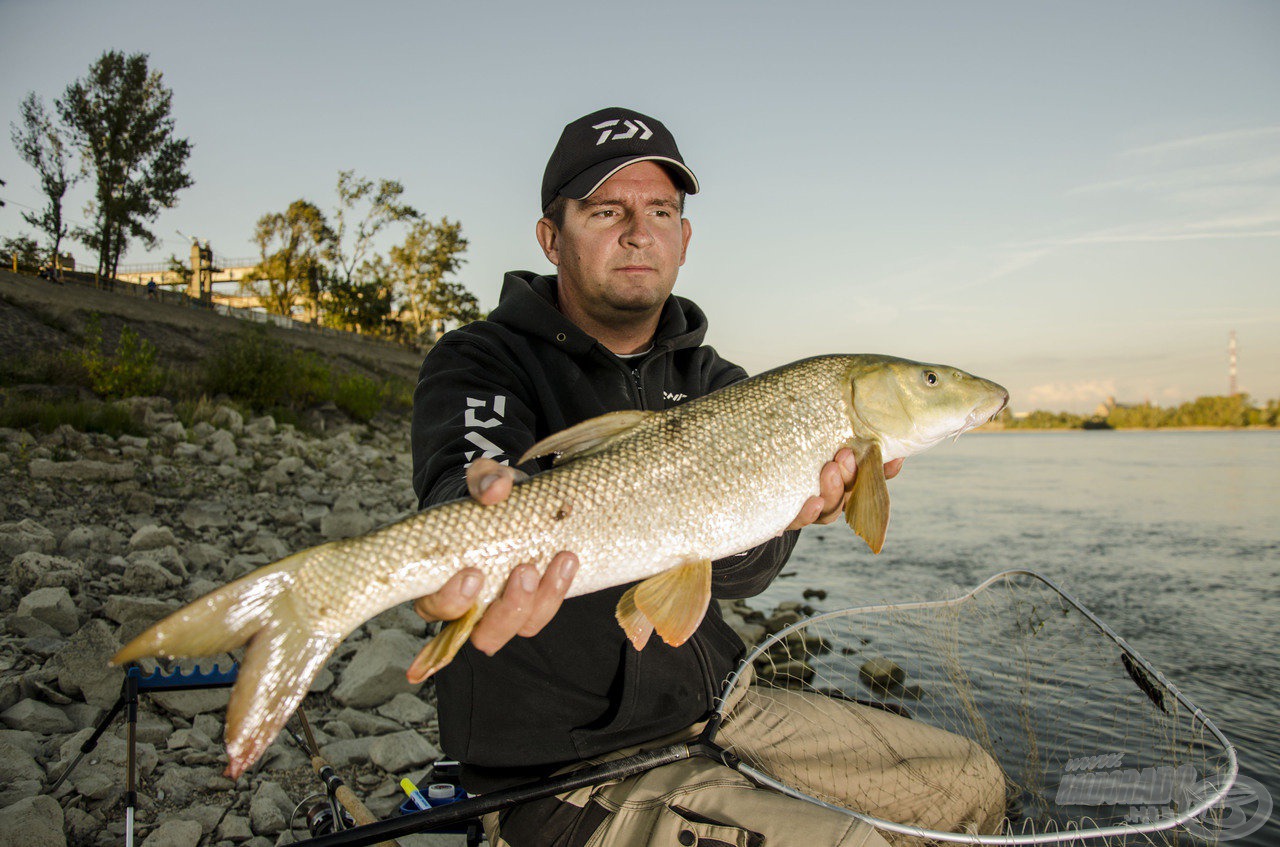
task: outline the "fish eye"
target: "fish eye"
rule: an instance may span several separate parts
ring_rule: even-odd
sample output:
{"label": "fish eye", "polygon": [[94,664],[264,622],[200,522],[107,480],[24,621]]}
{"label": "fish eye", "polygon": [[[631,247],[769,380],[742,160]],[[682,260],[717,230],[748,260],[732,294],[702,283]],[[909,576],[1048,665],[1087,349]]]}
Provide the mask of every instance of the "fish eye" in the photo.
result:
{"label": "fish eye", "polygon": [[928,386],[936,386],[939,381],[939,377],[937,373],[932,371],[926,371],[923,375],[924,380]]}

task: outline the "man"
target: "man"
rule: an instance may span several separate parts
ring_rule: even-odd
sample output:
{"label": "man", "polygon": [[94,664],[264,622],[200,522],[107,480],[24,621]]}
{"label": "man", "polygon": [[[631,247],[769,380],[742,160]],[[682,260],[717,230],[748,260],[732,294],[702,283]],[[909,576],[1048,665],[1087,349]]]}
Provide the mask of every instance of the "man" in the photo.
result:
{"label": "man", "polygon": [[[584,420],[615,410],[665,408],[740,380],[746,373],[703,344],[707,319],[696,305],[671,293],[691,238],[691,224],[682,215],[685,196],[700,189],[668,130],[657,120],[626,109],[610,107],[567,124],[545,170],[536,239],[558,274],[508,273],[497,309],[488,318],[443,336],[424,361],[415,398],[413,429],[414,485],[422,507],[468,495],[485,505],[502,501],[518,481],[550,466],[544,461],[517,468],[509,465],[538,440]],[[625,586],[564,600],[578,563],[571,550],[556,555],[541,578],[533,564],[517,566],[457,657],[436,678],[443,748],[464,763],[464,786],[484,792],[528,781],[580,763],[686,734],[712,711],[714,696],[745,650],[713,602],[695,635],[678,649],[652,638],[642,652],[633,650],[612,614]],[[679,763],[601,790],[521,806],[485,821],[492,843],[522,847],[535,844],[621,843],[624,834],[646,844],[663,827],[686,827],[693,838],[722,826],[765,836],[769,844],[808,843],[775,809],[799,802],[754,788],[722,766]],[[722,598],[753,596],[769,584],[783,566],[802,526],[838,519],[857,468],[847,448],[821,470],[818,495],[806,502],[788,531],[755,549],[713,564],[713,595]],[[479,571],[465,571],[414,607],[429,620],[457,619],[470,607],[484,579]],[[878,834],[852,819],[825,811],[820,837],[834,843],[879,844]],[[717,800],[701,806],[687,795],[723,796],[726,773],[736,780],[728,810]],[[650,798],[637,821],[620,807],[640,797]],[[667,796],[672,784],[683,793],[679,812]],[[901,462],[886,467],[886,476],[895,475]]]}

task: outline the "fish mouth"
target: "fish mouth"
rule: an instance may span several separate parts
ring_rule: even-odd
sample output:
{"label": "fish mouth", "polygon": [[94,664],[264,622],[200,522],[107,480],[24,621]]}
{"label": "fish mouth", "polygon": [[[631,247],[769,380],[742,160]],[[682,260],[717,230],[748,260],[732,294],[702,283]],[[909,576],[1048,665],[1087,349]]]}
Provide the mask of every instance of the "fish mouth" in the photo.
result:
{"label": "fish mouth", "polygon": [[996,399],[1000,402],[992,411],[987,404],[974,408],[967,416],[964,423],[956,435],[957,437],[964,432],[971,430],[991,421],[1007,407],[1010,397],[1006,389]]}

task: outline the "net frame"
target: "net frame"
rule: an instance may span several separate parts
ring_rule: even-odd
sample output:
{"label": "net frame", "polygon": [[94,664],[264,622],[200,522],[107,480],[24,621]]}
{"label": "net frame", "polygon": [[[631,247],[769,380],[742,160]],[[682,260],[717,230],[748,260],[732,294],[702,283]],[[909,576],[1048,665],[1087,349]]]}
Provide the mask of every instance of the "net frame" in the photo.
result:
{"label": "net frame", "polygon": [[840,618],[958,607],[975,600],[993,587],[1017,579],[1030,579],[1046,587],[1091,625],[1102,637],[1119,647],[1122,663],[1132,681],[1157,706],[1156,695],[1146,687],[1153,681],[1185,711],[1184,717],[1200,728],[1221,747],[1218,755],[1224,758],[1227,766],[1199,784],[1213,787],[1188,808],[1150,822],[1096,825],[1086,817],[1051,831],[995,834],[989,835],[943,831],[887,820],[817,798],[753,766],[735,754],[734,767],[753,781],[787,795],[853,817],[885,831],[909,837],[964,844],[999,845],[1033,845],[1150,835],[1191,823],[1218,805],[1227,795],[1239,774],[1235,748],[1206,714],[1133,647],[1066,590],[1051,579],[1029,569],[1010,569],[996,574],[959,596],[950,599],[870,605],[826,612],[797,621],[767,637],[751,650],[727,679],[718,698],[711,727],[720,727],[732,710],[739,682],[751,682],[755,660],[769,655],[771,649],[807,628]]}

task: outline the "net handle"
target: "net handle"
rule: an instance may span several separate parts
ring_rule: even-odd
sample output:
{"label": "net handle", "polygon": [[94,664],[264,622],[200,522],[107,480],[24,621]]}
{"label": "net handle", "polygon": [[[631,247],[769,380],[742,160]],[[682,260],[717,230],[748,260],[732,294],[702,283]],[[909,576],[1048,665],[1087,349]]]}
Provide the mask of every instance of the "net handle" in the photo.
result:
{"label": "net handle", "polygon": [[1145,671],[1157,679],[1191,715],[1193,721],[1201,725],[1223,746],[1228,760],[1227,776],[1212,794],[1193,807],[1168,820],[1139,826],[1130,824],[1055,833],[999,836],[941,832],[887,821],[819,800],[782,783],[745,764],[739,764],[737,769],[755,781],[793,797],[858,818],[878,828],[906,835],[961,843],[1025,845],[1074,841],[1092,838],[1129,835],[1169,829],[1193,819],[1219,803],[1227,795],[1238,774],[1238,763],[1235,748],[1211,720],[1155,667],[1072,595],[1047,576],[1028,569],[1011,569],[995,574],[959,597],[930,601],[917,601],[847,608],[819,614],[793,623],[763,641],[747,654],[727,679],[716,702],[713,723],[717,729],[725,716],[724,711],[739,680],[751,670],[754,660],[792,633],[811,625],[834,618],[863,614],[955,606],[970,600],[996,583],[1017,576],[1029,577],[1044,584],[1080,613]]}

